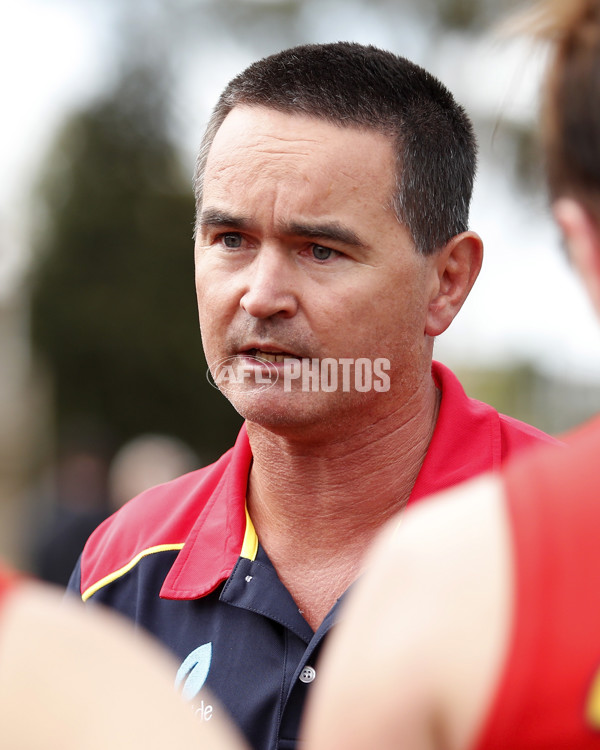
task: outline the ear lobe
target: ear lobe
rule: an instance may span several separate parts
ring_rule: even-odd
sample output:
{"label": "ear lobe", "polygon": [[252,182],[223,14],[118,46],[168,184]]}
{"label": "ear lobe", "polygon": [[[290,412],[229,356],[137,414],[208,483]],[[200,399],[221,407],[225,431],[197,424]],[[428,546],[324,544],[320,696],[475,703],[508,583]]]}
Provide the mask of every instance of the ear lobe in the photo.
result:
{"label": "ear lobe", "polygon": [[553,203],[553,213],[566,241],[569,255],[583,282],[598,314],[600,315],[600,239],[598,226],[581,204],[570,198],[562,198]]}
{"label": "ear lobe", "polygon": [[483,244],[481,238],[474,232],[469,231],[454,236],[435,257],[432,272],[431,295],[427,313],[425,333],[433,337],[437,336],[447,329],[465,301],[480,271],[483,258]]}

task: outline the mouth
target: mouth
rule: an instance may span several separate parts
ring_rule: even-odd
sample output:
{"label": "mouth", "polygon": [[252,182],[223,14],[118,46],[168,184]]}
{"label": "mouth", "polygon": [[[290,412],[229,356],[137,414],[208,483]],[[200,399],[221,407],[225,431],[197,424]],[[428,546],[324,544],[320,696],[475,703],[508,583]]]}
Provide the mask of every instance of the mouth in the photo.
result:
{"label": "mouth", "polygon": [[255,348],[250,348],[239,352],[243,356],[250,357],[259,360],[267,361],[273,363],[282,363],[287,359],[299,359],[300,357],[294,353],[278,350],[267,350]]}

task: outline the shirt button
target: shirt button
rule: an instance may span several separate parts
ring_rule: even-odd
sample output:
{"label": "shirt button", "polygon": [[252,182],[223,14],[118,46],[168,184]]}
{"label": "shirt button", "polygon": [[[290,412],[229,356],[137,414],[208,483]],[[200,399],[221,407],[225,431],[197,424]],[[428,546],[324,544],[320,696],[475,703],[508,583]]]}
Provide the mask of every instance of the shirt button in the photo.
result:
{"label": "shirt button", "polygon": [[316,672],[314,668],[310,666],[305,666],[301,672],[299,678],[301,682],[306,683],[310,683],[314,680],[316,676]]}

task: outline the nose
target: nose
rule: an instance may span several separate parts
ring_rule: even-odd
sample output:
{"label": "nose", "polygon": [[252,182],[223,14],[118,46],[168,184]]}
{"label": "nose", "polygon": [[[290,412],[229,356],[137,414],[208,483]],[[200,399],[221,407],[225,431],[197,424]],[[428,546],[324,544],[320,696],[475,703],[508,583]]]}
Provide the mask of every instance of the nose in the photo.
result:
{"label": "nose", "polygon": [[275,316],[286,317],[293,317],[297,311],[298,303],[296,284],[297,280],[293,268],[293,261],[277,248],[269,248],[263,247],[258,253],[248,271],[249,275],[247,284],[240,300],[241,307],[250,315],[256,318],[263,319]]}

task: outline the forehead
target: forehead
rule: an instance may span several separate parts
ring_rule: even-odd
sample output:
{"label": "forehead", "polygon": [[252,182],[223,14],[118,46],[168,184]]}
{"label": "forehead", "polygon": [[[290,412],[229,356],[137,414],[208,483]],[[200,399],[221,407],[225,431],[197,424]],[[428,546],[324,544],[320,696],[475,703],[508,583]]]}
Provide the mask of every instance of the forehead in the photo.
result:
{"label": "forehead", "polygon": [[391,138],[374,130],[338,126],[319,118],[281,112],[263,107],[237,106],[227,116],[216,134],[208,155],[204,179],[204,199],[213,191],[230,193],[239,189],[256,190],[266,185],[277,186],[279,192],[287,188],[295,192],[347,196],[367,190],[373,199],[389,204],[395,181],[395,152]]}

